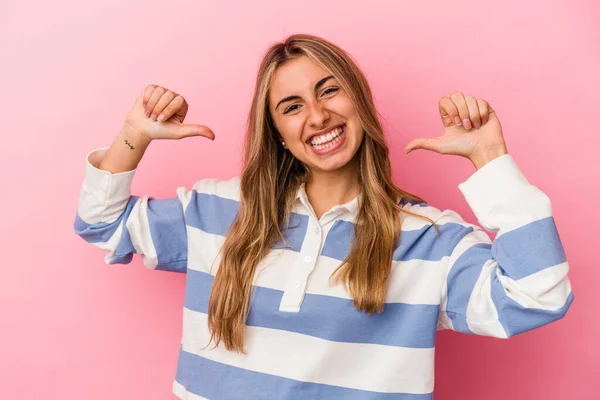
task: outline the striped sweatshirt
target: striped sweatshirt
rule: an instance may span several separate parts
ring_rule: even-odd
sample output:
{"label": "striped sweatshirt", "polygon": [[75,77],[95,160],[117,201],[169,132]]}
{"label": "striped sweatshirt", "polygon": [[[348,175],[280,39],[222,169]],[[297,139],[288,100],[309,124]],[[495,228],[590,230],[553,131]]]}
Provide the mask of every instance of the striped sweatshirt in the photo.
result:
{"label": "striped sweatshirt", "polygon": [[[528,182],[510,154],[496,158],[478,170],[458,186],[481,226],[469,223],[454,211],[439,209],[429,204],[402,200],[402,208],[431,218],[439,228],[439,236],[431,222],[402,213],[402,232],[395,246],[383,313],[369,315],[356,309],[347,288],[328,279],[350,250],[360,197],[334,207],[317,219],[303,186],[298,190],[288,230],[283,234],[292,248],[278,242],[257,268],[245,334],[246,355],[226,350],[222,343],[215,349],[207,324],[209,297],[221,255],[217,254],[240,207],[240,177],[223,180],[207,178],[196,181],[192,188],[178,187],[173,198],[157,199],[147,195],[132,195],[130,186],[136,169],[115,174],[96,168],[109,147],[92,149],[86,156],[86,168],[73,230],[90,244],[106,251],[105,264],[128,264],[137,252],[146,268],[186,274],[182,334],[172,391],[178,399],[310,399],[433,400],[435,339],[438,330],[448,329],[468,334],[507,338],[545,325],[563,317],[574,299],[567,274],[569,269],[547,195]],[[492,242],[484,229],[497,235]]]}

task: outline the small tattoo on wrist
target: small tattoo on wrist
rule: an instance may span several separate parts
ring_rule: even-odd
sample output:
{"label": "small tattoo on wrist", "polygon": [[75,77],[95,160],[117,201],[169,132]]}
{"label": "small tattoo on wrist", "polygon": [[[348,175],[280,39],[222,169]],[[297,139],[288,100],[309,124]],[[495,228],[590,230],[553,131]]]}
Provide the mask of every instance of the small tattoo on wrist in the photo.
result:
{"label": "small tattoo on wrist", "polygon": [[127,141],[129,140],[125,139],[124,142],[125,140],[125,144],[127,144],[130,148],[131,149],[133,150],[134,148],[134,146]]}

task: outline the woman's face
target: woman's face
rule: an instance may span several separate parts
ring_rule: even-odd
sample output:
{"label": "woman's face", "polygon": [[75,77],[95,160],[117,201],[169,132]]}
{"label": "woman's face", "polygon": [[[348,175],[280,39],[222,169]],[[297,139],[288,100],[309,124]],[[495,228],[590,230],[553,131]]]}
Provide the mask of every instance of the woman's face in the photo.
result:
{"label": "woman's face", "polygon": [[364,132],[353,104],[347,94],[341,87],[338,81],[306,56],[287,61],[277,69],[274,75],[269,95],[269,107],[275,126],[289,151],[312,170],[331,171],[337,170],[347,165],[354,157],[364,137]]}

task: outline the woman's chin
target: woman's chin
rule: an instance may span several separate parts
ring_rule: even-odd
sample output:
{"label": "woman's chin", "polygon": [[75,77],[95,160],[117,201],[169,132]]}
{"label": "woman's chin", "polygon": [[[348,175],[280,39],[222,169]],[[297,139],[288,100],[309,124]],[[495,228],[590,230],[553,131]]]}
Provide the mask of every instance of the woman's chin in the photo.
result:
{"label": "woman's chin", "polygon": [[332,154],[330,157],[324,158],[320,157],[315,159],[313,156],[311,163],[313,167],[321,171],[327,172],[331,172],[339,170],[347,166],[351,159],[347,153],[348,152],[341,152],[335,155]]}

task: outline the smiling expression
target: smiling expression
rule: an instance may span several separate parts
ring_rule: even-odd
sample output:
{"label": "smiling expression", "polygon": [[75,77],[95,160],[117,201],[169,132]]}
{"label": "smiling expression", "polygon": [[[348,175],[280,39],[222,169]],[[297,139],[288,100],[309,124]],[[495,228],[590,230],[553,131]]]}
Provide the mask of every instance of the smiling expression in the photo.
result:
{"label": "smiling expression", "polygon": [[289,151],[312,170],[333,171],[347,166],[355,155],[363,139],[364,132],[353,104],[346,92],[340,85],[337,79],[306,56],[302,56],[288,61],[277,68],[273,77],[269,94],[269,109],[276,128]]}

